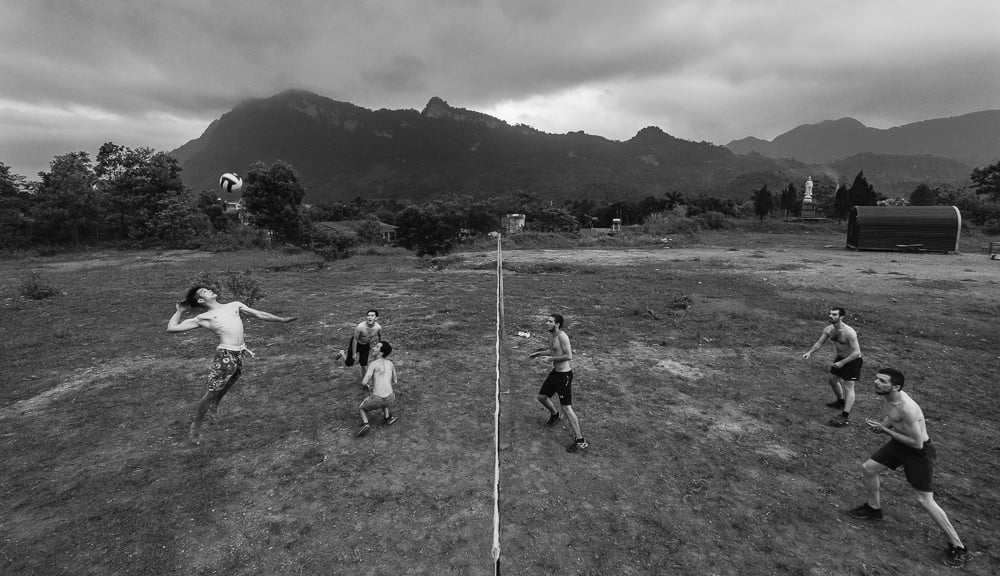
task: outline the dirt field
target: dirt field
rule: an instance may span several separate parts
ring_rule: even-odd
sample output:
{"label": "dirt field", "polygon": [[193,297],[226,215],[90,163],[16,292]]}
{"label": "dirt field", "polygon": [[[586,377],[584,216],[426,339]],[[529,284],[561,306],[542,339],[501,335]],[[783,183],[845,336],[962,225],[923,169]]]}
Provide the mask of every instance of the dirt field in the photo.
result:
{"label": "dirt field", "polygon": [[[356,258],[323,266],[306,254],[265,253],[221,255],[176,252],[0,261],[0,321],[8,329],[0,385],[0,496],[0,572],[7,574],[491,574],[495,356],[495,253],[465,253],[431,262],[404,256]],[[717,574],[904,575],[950,573],[939,561],[945,540],[915,500],[901,473],[887,473],[882,481],[886,521],[874,524],[851,520],[843,512],[864,500],[858,465],[885,440],[857,426],[829,428],[828,347],[804,362],[800,355],[820,336],[829,306],[844,306],[859,334],[866,364],[852,421],[880,415],[882,406],[867,386],[877,366],[892,365],[907,373],[907,389],[922,406],[938,452],[935,495],[974,554],[964,573],[987,575],[1000,571],[1000,490],[996,486],[1000,453],[992,369],[999,358],[996,333],[1000,263],[974,252],[945,255],[847,251],[837,235],[717,234],[678,248],[638,250],[541,250],[505,252],[500,428],[502,574]],[[252,270],[269,295],[256,307],[301,319],[289,325],[248,321],[249,346],[257,353],[199,446],[188,445],[184,435],[203,385],[214,342],[206,332],[169,335],[163,328],[188,280],[204,270]],[[368,307],[378,308],[400,375],[400,422],[357,440],[358,372],[329,362]],[[534,398],[549,366],[526,355],[544,345],[542,321],[549,312],[564,313],[574,348],[574,404],[591,447],[580,455],[563,451],[571,436],[566,427],[546,428],[546,413]],[[16,285],[32,270],[63,289],[57,297],[35,301],[19,297]]]}

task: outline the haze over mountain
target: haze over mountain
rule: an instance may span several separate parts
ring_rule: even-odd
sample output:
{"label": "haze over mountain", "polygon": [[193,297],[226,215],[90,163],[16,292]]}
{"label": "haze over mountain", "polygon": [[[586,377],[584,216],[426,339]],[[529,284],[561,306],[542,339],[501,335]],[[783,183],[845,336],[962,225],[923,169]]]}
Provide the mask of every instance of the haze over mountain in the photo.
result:
{"label": "haze over mountain", "polygon": [[[972,167],[960,161],[942,158],[861,154],[864,149],[850,149],[846,136],[837,141],[855,157],[811,165],[788,157],[769,158],[761,152],[737,154],[727,147],[675,138],[656,127],[646,127],[627,141],[615,141],[579,132],[548,134],[525,125],[512,125],[489,115],[448,105],[442,98],[432,98],[422,110],[372,110],[300,90],[289,90],[268,98],[245,101],[210,124],[200,137],[171,152],[183,165],[185,183],[193,190],[216,190],[218,175],[230,171],[243,173],[254,162],[286,161],[298,171],[310,203],[345,201],[358,196],[426,201],[451,193],[479,198],[517,191],[554,199],[635,200],[677,191],[687,196],[703,194],[744,199],[765,183],[776,193],[790,182],[800,186],[807,176],[831,183],[848,182],[861,168],[880,193],[890,196],[907,194],[918,184],[965,181]],[[830,137],[811,129],[806,129],[805,143]],[[867,133],[840,120],[832,124],[860,134]]]}
{"label": "haze over mountain", "polygon": [[726,147],[738,154],[753,152],[772,158],[793,158],[804,163],[830,163],[853,155],[865,153],[897,155],[935,156],[955,160],[973,167],[982,167],[1000,160],[1000,110],[989,110],[954,117],[926,120],[887,129],[871,128],[852,118],[825,121],[818,124],[801,125],[768,141],[750,137],[730,142]]}

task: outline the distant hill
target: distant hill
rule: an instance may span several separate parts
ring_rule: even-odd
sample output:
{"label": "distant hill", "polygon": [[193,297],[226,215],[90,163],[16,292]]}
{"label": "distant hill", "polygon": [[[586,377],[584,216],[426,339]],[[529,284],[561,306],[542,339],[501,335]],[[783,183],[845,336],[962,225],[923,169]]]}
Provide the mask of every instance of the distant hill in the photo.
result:
{"label": "distant hill", "polygon": [[922,121],[888,129],[871,128],[852,118],[825,121],[817,124],[799,126],[769,141],[751,137],[730,142],[726,147],[737,154],[756,153],[771,158],[791,158],[809,164],[829,163],[860,154],[872,154],[906,156],[932,156],[956,161],[970,167],[981,167],[1000,161],[1000,109],[972,113],[960,116]]}
{"label": "distant hill", "polygon": [[[210,124],[202,135],[170,153],[182,163],[184,181],[193,191],[216,190],[218,175],[229,171],[244,172],[253,162],[284,160],[297,169],[311,203],[343,201],[357,197],[427,201],[450,193],[482,198],[518,191],[552,199],[635,200],[677,191],[690,198],[701,194],[746,199],[764,183],[777,193],[790,181],[800,188],[806,177],[849,183],[861,169],[880,194],[906,197],[918,184],[965,183],[973,166],[986,164],[992,150],[1000,152],[1000,111],[971,114],[955,119],[933,120],[884,131],[867,128],[850,118],[797,128],[769,142],[749,138],[724,146],[678,139],[655,127],[644,128],[628,141],[615,141],[579,132],[552,135],[525,125],[511,125],[490,115],[451,106],[439,97],[431,98],[423,110],[372,110],[300,90],[289,90],[271,97],[243,102]],[[966,160],[944,156],[946,150],[965,151]],[[976,163],[967,157],[977,150]]]}
{"label": "distant hill", "polygon": [[[283,160],[295,167],[308,191],[307,202],[327,202],[357,197],[398,198],[424,201],[447,194],[465,194],[479,198],[521,190],[544,198],[639,199],[650,195],[659,196],[677,190],[686,195],[707,194],[748,197],[747,174],[778,174],[777,163],[761,156],[737,156],[723,146],[680,140],[654,127],[644,128],[628,141],[619,142],[577,131],[561,135],[545,133],[525,125],[512,126],[489,115],[450,106],[442,98],[432,98],[423,110],[372,110],[293,89],[268,98],[246,101],[216,120],[198,137],[170,153],[182,163],[185,183],[195,191],[216,188],[218,175],[227,171],[243,172],[252,162]],[[792,179],[805,179],[804,174],[793,171]]]}

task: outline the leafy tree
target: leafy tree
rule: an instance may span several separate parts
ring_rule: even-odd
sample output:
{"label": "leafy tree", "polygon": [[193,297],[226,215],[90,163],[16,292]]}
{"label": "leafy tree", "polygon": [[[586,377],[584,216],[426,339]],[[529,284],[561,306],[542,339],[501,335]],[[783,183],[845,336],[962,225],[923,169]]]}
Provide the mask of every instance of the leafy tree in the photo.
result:
{"label": "leafy tree", "polygon": [[302,201],[306,192],[295,169],[288,163],[278,160],[268,168],[262,161],[251,165],[244,180],[243,203],[249,215],[251,224],[255,226],[269,231],[276,239],[298,243],[304,239],[306,229],[302,206]]}
{"label": "leafy tree", "polygon": [[924,183],[920,183],[911,193],[909,201],[912,206],[932,206],[936,204],[938,192],[932,189]]}
{"label": "leafy tree", "polygon": [[431,203],[420,206],[411,205],[402,209],[395,217],[397,228],[397,242],[403,247],[415,250],[418,256],[430,255],[434,256],[448,253],[454,246],[459,232],[456,218],[444,210],[440,204]]}
{"label": "leafy tree", "polygon": [[11,167],[0,161],[0,198],[7,197],[16,197],[23,193],[27,190],[27,186],[25,177],[21,175],[12,172]]}
{"label": "leafy tree", "polygon": [[667,202],[666,211],[671,211],[678,205],[685,204],[684,200],[683,195],[680,191],[674,191],[666,194],[665,198]]}
{"label": "leafy tree", "polygon": [[119,202],[125,206],[127,211],[127,234],[130,239],[153,244],[181,247],[187,245],[192,238],[210,230],[210,224],[207,218],[198,211],[188,195],[180,175],[182,169],[176,159],[162,152],[157,152],[147,148],[128,150],[126,169],[116,180],[116,187],[119,192]]}
{"label": "leafy tree", "polygon": [[499,222],[502,215],[491,212],[488,205],[482,201],[476,203],[467,205],[464,216],[464,226],[474,234],[485,234],[498,228]]}
{"label": "leafy tree", "polygon": [[30,244],[31,208],[31,197],[27,191],[29,187],[24,177],[12,172],[10,167],[0,161],[0,249],[20,248]]}
{"label": "leafy tree", "polygon": [[688,216],[696,216],[706,212],[718,212],[728,217],[740,217],[741,210],[734,199],[730,198],[723,199],[713,196],[700,195],[690,200],[686,203]]}
{"label": "leafy tree", "polygon": [[754,211],[762,223],[770,213],[773,206],[773,198],[771,193],[766,184],[754,192],[753,201],[754,199]]}
{"label": "leafy tree", "polygon": [[98,241],[103,217],[103,199],[95,187],[96,177],[88,153],[82,151],[56,156],[50,164],[50,171],[42,173],[32,212],[34,223],[33,238],[37,241],[78,246],[85,241]]}
{"label": "leafy tree", "polygon": [[197,246],[199,239],[205,236],[212,229],[211,220],[185,197],[178,194],[161,197],[155,202],[155,209],[149,211],[150,217],[139,226],[133,227],[130,231],[133,238],[162,246],[185,248]]}
{"label": "leafy tree", "polygon": [[211,228],[209,221],[195,206],[189,197],[181,177],[182,168],[175,158],[147,147],[129,148],[109,142],[100,147],[94,172],[96,185],[110,208],[111,218],[109,229],[113,237],[135,241],[145,244],[178,247],[188,247],[196,237],[206,234]]}
{"label": "leafy tree", "polygon": [[614,218],[620,218],[623,225],[640,224],[643,220],[643,214],[641,208],[636,202],[627,201],[617,201],[609,203],[599,208],[596,215],[601,225],[605,227],[610,227]]}
{"label": "leafy tree", "polygon": [[869,183],[864,175],[864,171],[860,171],[856,176],[851,186],[848,191],[848,196],[851,206],[876,206],[878,201],[878,196],[875,191],[874,186]]}
{"label": "leafy tree", "polygon": [[592,199],[584,199],[577,199],[569,200],[564,203],[564,207],[576,218],[580,225],[591,229],[598,219],[596,215],[597,205]]}
{"label": "leafy tree", "polygon": [[226,231],[232,225],[233,221],[226,213],[226,203],[214,193],[209,191],[202,191],[199,196],[197,202],[198,209],[208,218],[212,226],[215,231]]}
{"label": "leafy tree", "polygon": [[[956,206],[960,211],[964,220],[979,225],[987,225],[991,228],[1000,225],[1000,201],[979,194],[976,190],[964,187],[958,188],[943,185],[938,191],[937,205]],[[990,225],[991,221],[995,225]]]}
{"label": "leafy tree", "polygon": [[358,232],[358,240],[363,243],[370,244],[381,244],[383,243],[381,222],[373,215],[369,215],[365,220]]}
{"label": "leafy tree", "polygon": [[794,184],[790,182],[782,192],[780,200],[780,206],[784,213],[785,220],[787,221],[789,214],[794,215],[800,214],[801,204],[798,197],[797,189]]}
{"label": "leafy tree", "polygon": [[639,202],[639,207],[643,217],[668,210],[669,201],[665,198],[660,198],[652,196],[647,196]]}
{"label": "leafy tree", "polygon": [[1000,201],[1000,161],[984,168],[975,168],[970,175],[976,194],[981,195],[990,195],[996,200]]}
{"label": "leafy tree", "polygon": [[580,223],[569,211],[563,208],[551,207],[539,209],[526,214],[527,226],[530,230],[542,232],[578,233],[580,228]]}
{"label": "leafy tree", "polygon": [[848,215],[853,205],[850,198],[849,191],[845,184],[840,184],[836,192],[833,207],[835,214],[838,218],[838,222],[842,222]]}

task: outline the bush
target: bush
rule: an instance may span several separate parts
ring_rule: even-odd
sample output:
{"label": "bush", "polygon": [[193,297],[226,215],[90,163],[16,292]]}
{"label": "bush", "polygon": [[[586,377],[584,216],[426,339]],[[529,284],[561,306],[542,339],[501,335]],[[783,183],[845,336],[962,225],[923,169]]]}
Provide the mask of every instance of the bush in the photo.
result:
{"label": "bush", "polygon": [[[1000,219],[992,218],[984,223],[981,227],[983,233],[989,236],[995,236],[1000,235]],[[963,219],[963,228],[966,222]]]}
{"label": "bush", "polygon": [[247,226],[235,226],[227,231],[214,234],[202,241],[202,249],[214,252],[231,252],[251,248],[268,248],[268,232]]}
{"label": "bush", "polygon": [[56,295],[61,292],[58,288],[47,280],[40,277],[39,273],[33,273],[23,280],[20,286],[19,293],[24,297],[35,300],[45,299]]}
{"label": "bush", "polygon": [[729,224],[724,214],[714,211],[709,211],[698,216],[696,220],[702,228],[710,230],[722,230],[727,228]]}
{"label": "bush", "polygon": [[232,296],[233,300],[242,302],[248,306],[252,307],[258,302],[266,297],[266,293],[249,269],[241,273],[227,270],[220,278],[216,273],[208,272],[203,273],[191,280],[191,284],[208,287],[218,294],[223,292],[222,288],[225,287]]}
{"label": "bush", "polygon": [[314,246],[313,251],[324,259],[324,261],[331,261],[350,257],[354,248],[358,245],[358,238],[353,235],[330,230],[321,230],[315,229],[314,234]]}
{"label": "bush", "polygon": [[579,236],[574,234],[563,234],[551,232],[539,232],[526,231],[503,237],[503,245],[504,249],[560,248],[572,248],[579,245]]}
{"label": "bush", "polygon": [[654,236],[663,236],[680,234],[689,235],[694,235],[698,233],[701,228],[700,220],[683,215],[683,212],[663,212],[650,215],[642,226],[642,230],[647,234]]}

